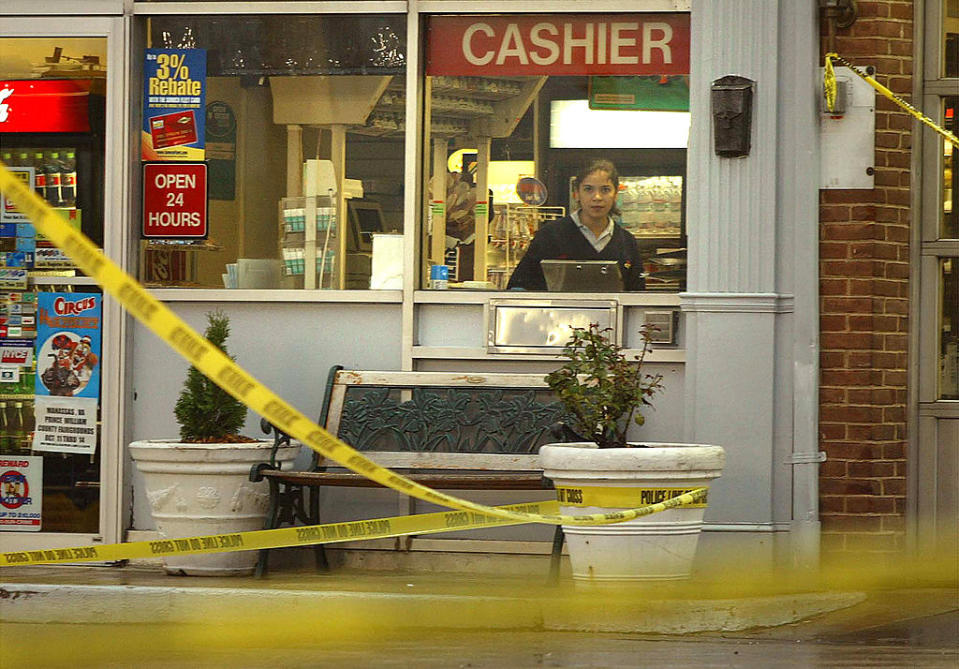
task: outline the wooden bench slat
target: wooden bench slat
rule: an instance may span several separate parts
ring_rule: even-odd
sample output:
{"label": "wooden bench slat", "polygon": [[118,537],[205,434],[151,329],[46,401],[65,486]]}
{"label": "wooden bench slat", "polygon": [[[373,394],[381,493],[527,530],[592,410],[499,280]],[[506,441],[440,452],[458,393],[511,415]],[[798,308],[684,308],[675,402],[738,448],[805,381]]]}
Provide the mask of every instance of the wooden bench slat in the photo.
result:
{"label": "wooden bench slat", "polygon": [[[515,472],[507,474],[479,473],[433,473],[405,472],[399,471],[413,481],[427,486],[448,489],[481,490],[526,490],[549,489],[551,485],[548,479],[544,479],[541,472]],[[384,487],[379,484],[353,472],[287,472],[268,470],[262,472],[262,477],[276,479],[285,483],[313,486]]]}
{"label": "wooden bench slat", "polygon": [[545,374],[519,373],[492,373],[440,372],[344,370],[339,373],[336,380],[337,385],[354,386],[368,385],[373,386],[408,387],[447,387],[532,388],[547,389],[548,385],[545,380]]}
{"label": "wooden bench slat", "polygon": [[[504,471],[540,470],[538,455],[528,454],[437,452],[411,451],[406,452],[390,451],[362,451],[362,455],[384,467],[392,469],[420,469],[481,470]],[[338,466],[334,461],[321,461],[320,465]]]}

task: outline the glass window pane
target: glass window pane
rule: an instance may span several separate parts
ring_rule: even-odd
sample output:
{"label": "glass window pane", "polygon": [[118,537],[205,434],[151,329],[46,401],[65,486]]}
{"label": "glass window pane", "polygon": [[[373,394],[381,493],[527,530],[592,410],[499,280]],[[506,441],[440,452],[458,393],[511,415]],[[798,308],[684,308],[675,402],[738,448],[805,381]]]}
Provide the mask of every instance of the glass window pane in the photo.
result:
{"label": "glass window pane", "polygon": [[[95,356],[89,343],[102,340],[101,317],[86,311],[83,324],[63,323],[51,313],[51,305],[58,300],[73,302],[92,298],[100,305],[100,287],[86,285],[70,259],[41,235],[11,201],[0,205],[0,265],[6,272],[0,294],[0,339],[7,346],[0,384],[0,458],[17,463],[0,471],[0,511],[0,532],[39,531],[50,533],[99,533],[101,448],[96,427],[99,416],[99,379],[114,363]],[[0,161],[99,247],[104,244],[105,124],[108,39],[104,37],[0,38],[0,86],[5,114],[0,129]]]}
{"label": "glass window pane", "polygon": [[941,279],[940,292],[941,298],[939,320],[940,325],[939,374],[939,399],[959,399],[959,256],[941,259]]}
{"label": "glass window pane", "polygon": [[[434,265],[449,267],[447,285],[461,288],[609,292],[624,290],[683,291],[686,277],[685,170],[689,123],[688,53],[688,14],[657,15],[656,27],[644,25],[645,15],[595,15],[432,17],[428,31],[426,88],[430,102],[426,119],[428,146],[424,168],[429,203],[424,208],[422,287],[430,287]],[[610,181],[608,171],[597,172],[602,182],[573,186],[584,165],[599,160],[611,161],[619,178]],[[629,50],[639,44],[649,34],[670,51],[669,66]]]}
{"label": "glass window pane", "polygon": [[[370,289],[374,234],[403,233],[403,204],[405,101],[405,15],[334,15],[162,16],[145,21],[146,42],[149,49],[174,49],[189,56],[193,50],[206,50],[204,158],[208,176],[208,238],[193,240],[143,235],[141,242],[141,280],[151,286],[190,287]],[[148,89],[143,130],[144,158],[179,161],[163,134],[158,142],[150,122],[166,112],[152,111]],[[152,211],[144,209],[145,222]]]}
{"label": "glass window pane", "polygon": [[948,77],[959,77],[959,0],[943,0],[943,76]]}
{"label": "glass window pane", "polygon": [[[939,237],[953,239],[959,238],[959,214],[957,214],[956,198],[959,191],[959,172],[956,168],[956,149],[951,143],[942,139],[943,154],[942,211]],[[944,108],[943,115],[945,128],[955,135],[959,129],[959,123],[957,123],[957,107],[959,107],[959,96],[944,98]]]}

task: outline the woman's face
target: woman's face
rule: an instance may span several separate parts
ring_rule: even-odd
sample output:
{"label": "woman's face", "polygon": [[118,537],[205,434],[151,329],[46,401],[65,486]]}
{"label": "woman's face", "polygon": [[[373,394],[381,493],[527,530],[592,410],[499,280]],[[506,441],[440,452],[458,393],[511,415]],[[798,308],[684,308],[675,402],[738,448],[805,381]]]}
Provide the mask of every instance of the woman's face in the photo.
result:
{"label": "woman's face", "polygon": [[601,225],[605,226],[610,212],[614,205],[617,193],[616,189],[607,172],[603,171],[594,171],[581,181],[575,193],[576,198],[580,205],[580,219],[583,224],[596,226]]}

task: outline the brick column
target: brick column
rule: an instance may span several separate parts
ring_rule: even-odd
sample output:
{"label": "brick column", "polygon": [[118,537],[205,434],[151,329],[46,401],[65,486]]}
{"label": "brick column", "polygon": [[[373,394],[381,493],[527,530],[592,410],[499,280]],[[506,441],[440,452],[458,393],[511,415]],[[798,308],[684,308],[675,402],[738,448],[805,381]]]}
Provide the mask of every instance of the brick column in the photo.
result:
{"label": "brick column", "polygon": [[[841,558],[842,552],[891,552],[903,549],[906,490],[906,405],[910,203],[911,117],[885,98],[877,94],[875,173],[874,190],[823,190],[820,199],[821,384],[820,389],[820,443],[828,458],[820,471],[820,495],[823,548],[827,557]],[[912,90],[913,0],[859,1],[859,19],[848,30],[838,30],[831,46],[825,24],[822,35],[823,53],[832,49],[857,66],[875,65],[877,81],[908,101]]]}

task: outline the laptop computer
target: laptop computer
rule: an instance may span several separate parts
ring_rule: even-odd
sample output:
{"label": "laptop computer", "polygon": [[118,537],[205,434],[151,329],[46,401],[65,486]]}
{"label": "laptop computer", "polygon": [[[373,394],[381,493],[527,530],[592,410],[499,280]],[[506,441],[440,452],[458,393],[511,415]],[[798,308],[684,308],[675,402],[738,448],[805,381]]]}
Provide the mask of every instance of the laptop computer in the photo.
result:
{"label": "laptop computer", "polygon": [[622,276],[617,262],[608,260],[591,260],[583,261],[546,259],[541,261],[541,265],[547,285],[547,290],[551,292],[620,292],[624,290]]}

